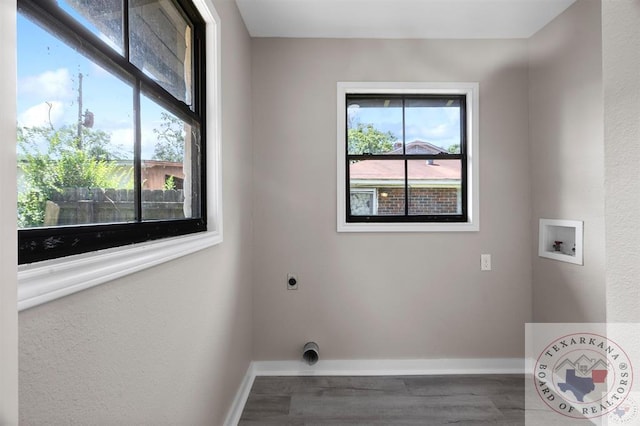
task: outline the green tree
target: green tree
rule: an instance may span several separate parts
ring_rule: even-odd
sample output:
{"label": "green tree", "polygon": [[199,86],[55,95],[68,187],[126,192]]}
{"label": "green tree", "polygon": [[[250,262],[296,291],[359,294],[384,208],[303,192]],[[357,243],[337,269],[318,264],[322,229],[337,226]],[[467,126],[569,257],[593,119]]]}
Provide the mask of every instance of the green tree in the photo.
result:
{"label": "green tree", "polygon": [[356,127],[348,129],[348,148],[349,154],[378,154],[387,152],[393,150],[393,142],[398,140],[391,131],[383,132],[375,128],[373,124],[369,124],[357,123]]}
{"label": "green tree", "polygon": [[43,225],[46,201],[65,188],[120,188],[127,183],[131,185],[131,169],[123,169],[110,159],[114,155],[110,142],[110,136],[107,132],[83,128],[83,149],[79,149],[76,126],[64,126],[59,129],[44,127],[19,127],[17,136],[19,164],[23,172],[23,189],[18,195],[18,227],[38,226]]}
{"label": "green tree", "polygon": [[459,154],[460,152],[460,144],[453,144],[448,147],[448,152],[452,154]]}
{"label": "green tree", "polygon": [[83,128],[83,151],[92,158],[99,160],[110,161],[123,159],[124,157],[122,146],[116,146],[111,143],[111,138],[110,134],[102,130],[98,130]]}
{"label": "green tree", "polygon": [[163,188],[165,190],[174,190],[176,189],[176,185],[175,181],[174,176],[169,176],[165,181]]}
{"label": "green tree", "polygon": [[157,141],[155,146],[153,159],[172,162],[182,162],[184,158],[185,128],[184,123],[174,116],[165,112],[161,112],[161,120],[160,129],[152,129],[157,138]]}

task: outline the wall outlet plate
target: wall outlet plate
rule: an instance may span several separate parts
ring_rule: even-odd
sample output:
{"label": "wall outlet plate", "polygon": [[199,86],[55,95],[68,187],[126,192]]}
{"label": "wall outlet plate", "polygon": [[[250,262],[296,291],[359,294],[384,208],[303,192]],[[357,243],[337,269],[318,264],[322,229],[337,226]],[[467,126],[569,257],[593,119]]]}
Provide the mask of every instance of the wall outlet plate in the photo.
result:
{"label": "wall outlet plate", "polygon": [[286,282],[288,291],[289,290],[297,290],[298,288],[298,279],[296,275],[294,274],[289,273],[288,275],[287,273],[287,282]]}
{"label": "wall outlet plate", "polygon": [[491,262],[491,255],[489,254],[481,254],[481,271],[489,271],[492,269]]}

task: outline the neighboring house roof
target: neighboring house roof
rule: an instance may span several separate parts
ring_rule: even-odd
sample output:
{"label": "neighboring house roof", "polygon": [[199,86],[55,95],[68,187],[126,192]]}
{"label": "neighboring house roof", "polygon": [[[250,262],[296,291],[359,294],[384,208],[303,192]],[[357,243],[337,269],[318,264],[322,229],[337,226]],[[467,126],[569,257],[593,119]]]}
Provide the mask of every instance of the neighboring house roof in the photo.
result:
{"label": "neighboring house roof", "polygon": [[[405,173],[403,160],[364,160],[350,165],[350,180],[376,181],[404,181]],[[461,177],[461,165],[459,160],[430,160],[418,159],[409,161],[409,180],[446,181],[459,181]],[[414,140],[406,144],[406,154],[448,154],[447,150],[424,141]],[[402,154],[402,142],[396,142],[394,150],[385,154]]]}
{"label": "neighboring house roof", "polygon": [[[351,165],[349,173],[351,180],[404,180],[405,175],[404,165],[404,161],[400,160],[363,160]],[[459,160],[409,160],[409,180],[460,180],[461,176],[461,165]]]}
{"label": "neighboring house roof", "polygon": [[[448,154],[449,152],[445,149],[437,146],[425,141],[419,140],[415,140],[406,143],[406,154],[426,154],[430,155],[441,154]],[[397,141],[399,142],[394,143],[394,150],[387,153],[388,154],[403,154],[402,145],[402,141]]]}
{"label": "neighboring house roof", "polygon": [[180,162],[174,162],[159,160],[142,160],[142,166],[147,168],[160,166],[161,167],[178,167],[182,168],[184,163]]}

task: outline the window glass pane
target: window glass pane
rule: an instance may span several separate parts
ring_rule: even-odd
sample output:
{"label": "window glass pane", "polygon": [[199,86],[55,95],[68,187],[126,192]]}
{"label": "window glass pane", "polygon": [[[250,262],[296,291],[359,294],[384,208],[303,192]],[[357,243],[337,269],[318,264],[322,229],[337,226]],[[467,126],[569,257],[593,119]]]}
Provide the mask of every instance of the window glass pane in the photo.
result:
{"label": "window glass pane", "polygon": [[460,98],[456,97],[445,98],[411,98],[405,100],[405,112],[406,154],[425,154],[460,153],[461,134],[460,121]]}
{"label": "window glass pane", "polygon": [[129,9],[130,31],[130,60],[134,64],[179,100],[184,102],[188,105],[192,105],[192,28],[183,16],[170,0],[131,0]]}
{"label": "window glass pane", "polygon": [[142,174],[142,220],[165,220],[201,217],[200,199],[201,189],[198,184],[200,180],[200,133],[197,124],[184,121],[143,95],[141,99]]}
{"label": "window glass pane", "polygon": [[376,190],[372,188],[371,189],[363,188],[357,188],[351,188],[350,196],[351,214],[353,215],[362,216],[377,215],[376,196]]}
{"label": "window glass pane", "polygon": [[122,0],[58,0],[58,4],[62,9],[73,17],[84,26],[120,54],[123,54],[122,4]]}
{"label": "window glass pane", "polygon": [[405,182],[404,161],[390,160],[369,160],[357,161],[350,161],[350,187],[351,215],[405,215]]}
{"label": "window glass pane", "polygon": [[131,86],[115,77],[20,14],[18,18],[18,93],[17,100],[18,122],[18,228],[99,223],[124,222],[134,219],[133,198],[133,92]]}
{"label": "window glass pane", "polygon": [[402,101],[398,99],[370,98],[362,98],[350,97],[347,102],[348,153],[352,155],[389,153],[390,154],[402,154]]}
{"label": "window glass pane", "polygon": [[440,160],[408,160],[409,215],[453,215],[462,213],[461,200],[461,160]]}

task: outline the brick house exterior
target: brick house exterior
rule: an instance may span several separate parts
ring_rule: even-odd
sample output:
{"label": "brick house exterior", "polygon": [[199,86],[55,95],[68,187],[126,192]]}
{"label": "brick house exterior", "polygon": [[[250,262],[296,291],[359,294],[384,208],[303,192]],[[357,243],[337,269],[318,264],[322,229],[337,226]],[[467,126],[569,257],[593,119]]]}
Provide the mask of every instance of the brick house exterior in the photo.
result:
{"label": "brick house exterior", "polygon": [[[376,159],[355,162],[350,165],[351,212],[355,215],[405,215],[405,192],[404,160],[382,160]],[[409,210],[409,215],[456,214],[460,212],[461,194],[461,169],[459,160],[409,160],[408,170]],[[406,154],[439,154],[448,152],[441,148],[424,141],[414,141],[407,143]],[[390,154],[402,153],[402,142],[396,144]]]}
{"label": "brick house exterior", "polygon": [[[458,213],[458,189],[454,187],[446,188],[432,187],[434,188],[422,187],[420,188],[410,188],[409,199],[409,214],[453,214]],[[377,215],[404,215],[404,188],[382,187],[378,187],[376,192],[377,200]]]}

